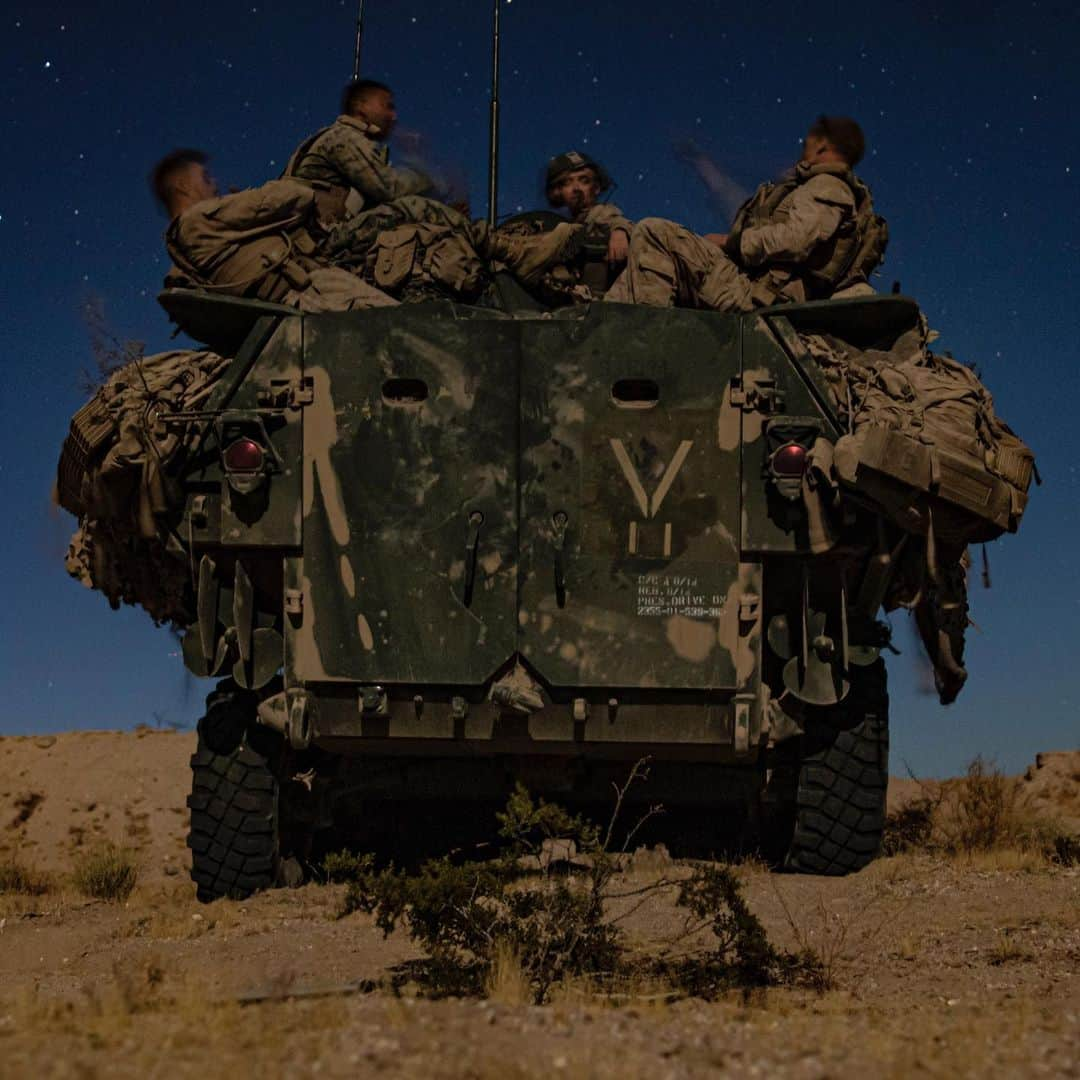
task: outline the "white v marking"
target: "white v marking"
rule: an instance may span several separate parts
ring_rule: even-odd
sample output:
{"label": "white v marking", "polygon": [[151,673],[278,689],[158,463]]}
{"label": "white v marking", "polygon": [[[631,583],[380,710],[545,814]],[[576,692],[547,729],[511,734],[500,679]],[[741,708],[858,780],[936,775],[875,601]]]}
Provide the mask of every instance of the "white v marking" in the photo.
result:
{"label": "white v marking", "polygon": [[665,470],[655,491],[650,499],[647,494],[639,476],[621,439],[611,438],[609,441],[616,459],[630,487],[642,515],[647,518],[655,517],[668,493],[693,444],[693,440],[683,440]]}

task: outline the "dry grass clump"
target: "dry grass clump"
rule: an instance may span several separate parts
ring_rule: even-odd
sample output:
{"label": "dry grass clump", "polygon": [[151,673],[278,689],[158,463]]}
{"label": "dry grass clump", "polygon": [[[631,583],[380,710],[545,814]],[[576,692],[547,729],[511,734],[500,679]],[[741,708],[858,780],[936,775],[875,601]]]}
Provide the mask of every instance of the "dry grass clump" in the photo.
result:
{"label": "dry grass clump", "polygon": [[114,902],[125,902],[131,894],[138,879],[136,853],[131,849],[107,842],[94,848],[78,858],[72,871],[72,882],[78,891],[88,897]]}
{"label": "dry grass clump", "polygon": [[956,786],[944,804],[949,813],[942,815],[941,822],[951,851],[966,854],[1011,848],[1025,848],[1033,838],[1030,834],[1033,823],[1025,818],[1021,801],[1019,780],[1004,776],[996,766],[986,764],[981,757],[976,757],[968,766],[967,774]]}
{"label": "dry grass clump", "polygon": [[491,1001],[508,1005],[522,1005],[531,1004],[533,999],[530,977],[518,953],[510,943],[504,941],[500,941],[495,944],[493,957],[484,984],[484,996]]}
{"label": "dry grass clump", "polygon": [[1050,864],[1075,865],[1080,858],[1080,841],[1063,830],[1057,822],[1033,811],[1024,798],[1021,780],[1005,776],[997,767],[978,756],[969,764],[965,777],[937,784],[922,783],[922,793],[887,818],[882,844],[883,855],[923,852],[953,856],[977,861],[983,869],[1029,869]]}
{"label": "dry grass clump", "polygon": [[[55,997],[42,994],[37,987],[25,987],[4,1003],[8,1025],[6,1033],[41,1039],[54,1047],[59,1040],[74,1040],[83,1051],[123,1051],[130,1067],[137,1058],[136,1075],[170,1075],[176,1048],[197,1043],[239,1043],[245,1030],[241,1014],[242,1006],[233,1000],[217,1000],[207,993],[204,979],[170,973],[164,958],[152,953],[132,963],[113,963],[110,977],[84,983],[78,996]],[[97,1067],[74,1068],[75,1075],[98,1075]]]}
{"label": "dry grass clump", "polygon": [[124,936],[162,941],[191,941],[210,935],[217,935],[224,940],[232,936],[245,937],[265,932],[273,925],[265,919],[250,914],[245,902],[222,899],[209,908],[197,903],[188,889],[179,889],[171,894],[163,892],[151,897],[139,896],[134,916],[122,931]]}
{"label": "dry grass clump", "polygon": [[5,863],[0,863],[0,895],[13,894],[24,896],[42,896],[52,891],[56,884],[50,875],[13,860]]}

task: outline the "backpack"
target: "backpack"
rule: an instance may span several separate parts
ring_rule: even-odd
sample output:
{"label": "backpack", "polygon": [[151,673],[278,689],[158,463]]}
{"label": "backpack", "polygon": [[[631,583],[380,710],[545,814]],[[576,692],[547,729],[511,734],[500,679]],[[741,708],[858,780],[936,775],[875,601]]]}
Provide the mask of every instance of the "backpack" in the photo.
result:
{"label": "backpack", "polygon": [[869,497],[906,530],[960,545],[991,540],[1006,532],[1016,532],[1023,514],[1034,469],[1034,454],[997,415],[991,395],[970,367],[926,349],[924,335],[914,340],[905,334],[890,351],[856,351],[842,341],[822,335],[806,339],[809,348],[831,379],[849,430],[834,447],[834,467],[840,480]]}

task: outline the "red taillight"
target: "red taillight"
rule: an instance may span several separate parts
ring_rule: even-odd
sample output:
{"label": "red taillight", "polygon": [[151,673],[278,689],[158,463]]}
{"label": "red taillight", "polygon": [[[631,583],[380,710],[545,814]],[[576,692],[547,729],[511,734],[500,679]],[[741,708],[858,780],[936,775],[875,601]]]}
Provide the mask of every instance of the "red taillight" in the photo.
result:
{"label": "red taillight", "polygon": [[226,470],[230,472],[252,473],[259,471],[262,467],[264,459],[264,450],[256,441],[246,437],[241,437],[227,447],[223,454],[223,462]]}
{"label": "red taillight", "polygon": [[773,454],[771,460],[771,467],[774,475],[782,477],[800,477],[806,471],[807,463],[807,450],[798,443],[789,443],[777,449]]}

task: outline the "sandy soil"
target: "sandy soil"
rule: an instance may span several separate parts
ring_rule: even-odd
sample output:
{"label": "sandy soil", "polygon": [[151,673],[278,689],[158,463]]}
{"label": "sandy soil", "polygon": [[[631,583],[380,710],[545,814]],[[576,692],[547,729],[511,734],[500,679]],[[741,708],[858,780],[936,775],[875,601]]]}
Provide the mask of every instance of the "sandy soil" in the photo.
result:
{"label": "sandy soil", "polygon": [[[366,915],[336,919],[342,887],[315,885],[205,906],[196,903],[187,877],[184,809],[192,735],[141,731],[0,739],[0,864],[12,858],[57,875],[58,887],[42,896],[0,896],[0,1075],[9,1076],[419,1075],[441,1077],[615,1077],[780,1076],[1063,1076],[1080,1078],[1080,873],[1007,852],[967,861],[911,856],[884,859],[846,880],[795,877],[744,867],[747,897],[778,945],[812,944],[829,966],[836,988],[822,994],[787,989],[716,1002],[666,1000],[644,985],[619,1002],[570,989],[544,1008],[513,1001],[426,1001],[379,992],[342,992],[417,955],[404,935],[384,939]],[[124,905],[86,901],[62,882],[75,856],[98,838],[109,838],[139,851],[140,883]],[[1042,754],[1023,785],[1033,804],[1080,828],[1080,754]],[[676,925],[676,911],[660,900],[636,915],[629,930],[644,943],[656,941]],[[661,855],[640,859],[628,873],[643,881],[665,867]],[[893,806],[919,790],[904,780],[889,790]]]}

